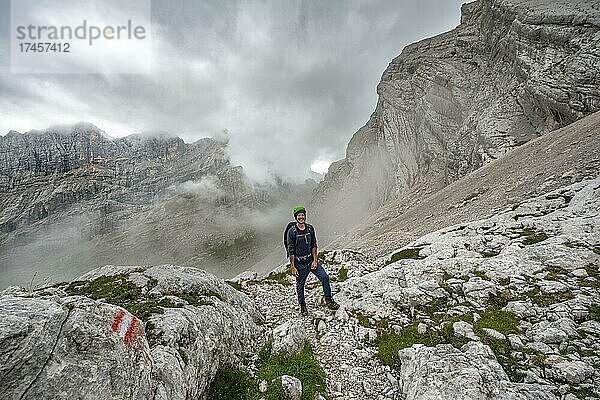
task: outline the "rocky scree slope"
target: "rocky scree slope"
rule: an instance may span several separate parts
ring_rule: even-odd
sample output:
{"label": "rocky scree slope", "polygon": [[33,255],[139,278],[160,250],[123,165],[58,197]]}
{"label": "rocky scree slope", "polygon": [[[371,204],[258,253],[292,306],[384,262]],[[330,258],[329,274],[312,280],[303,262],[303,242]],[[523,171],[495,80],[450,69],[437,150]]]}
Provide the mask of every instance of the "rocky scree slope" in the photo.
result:
{"label": "rocky scree slope", "polygon": [[483,218],[507,208],[516,206],[520,201],[584,179],[592,179],[600,175],[600,111],[562,128],[548,133],[510,151],[504,156],[485,165],[438,191],[422,188],[409,191],[383,207],[376,213],[360,221],[355,228],[333,241],[328,247],[332,248],[347,247],[357,249],[372,257],[383,256],[402,244],[406,244],[432,231],[455,224]]}
{"label": "rocky scree slope", "polygon": [[376,108],[366,124],[355,133],[347,147],[345,158],[332,164],[324,180],[314,192],[311,208],[318,208],[317,219],[329,222],[322,230],[333,239],[359,220],[410,189],[434,192],[525,142],[599,110],[600,104],[600,4],[596,1],[534,1],[480,0],[462,6],[460,25],[452,31],[409,45],[387,67],[377,88],[378,100]]}
{"label": "rocky scree slope", "polygon": [[272,380],[261,380],[258,369],[267,341],[269,352],[293,354],[308,340],[325,374],[325,384],[315,398],[344,399],[591,399],[600,397],[600,232],[600,177],[557,189],[481,220],[453,226],[429,234],[376,261],[354,250],[334,250],[319,255],[330,274],[335,298],[343,306],[334,313],[323,307],[320,283],[313,278],[306,284],[310,317],[301,318],[295,306],[293,280],[284,264],[264,277],[249,271],[231,280],[229,285],[202,270],[167,265],[152,267],[102,267],[69,284],[61,284],[30,292],[13,286],[0,294],[0,385],[2,397],[37,398],[205,398],[225,367],[247,376],[248,391],[269,400],[281,387],[298,400],[306,383],[284,373]]}
{"label": "rocky scree slope", "polygon": [[568,186],[520,203],[489,218],[450,227],[431,233],[384,257],[373,260],[354,250],[333,250],[320,255],[332,278],[335,298],[343,306],[333,314],[322,307],[322,291],[316,279],[309,281],[307,297],[310,318],[299,318],[297,308],[289,306],[294,300],[294,287],[284,265],[262,279],[255,273],[246,273],[234,279],[257,304],[271,330],[274,346],[309,339],[327,377],[327,397],[333,399],[594,399],[600,397],[600,253],[600,179],[596,178]]}

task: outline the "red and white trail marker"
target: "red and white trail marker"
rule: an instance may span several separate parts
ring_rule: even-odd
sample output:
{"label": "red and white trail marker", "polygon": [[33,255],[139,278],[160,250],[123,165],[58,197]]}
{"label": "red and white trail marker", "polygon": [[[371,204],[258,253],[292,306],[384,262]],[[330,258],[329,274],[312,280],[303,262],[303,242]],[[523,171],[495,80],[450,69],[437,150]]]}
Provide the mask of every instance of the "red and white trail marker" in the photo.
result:
{"label": "red and white trail marker", "polygon": [[119,310],[114,319],[112,325],[112,331],[116,333],[123,339],[124,343],[128,346],[134,344],[137,340],[137,338],[140,332],[140,322],[136,317],[129,313],[123,310]]}

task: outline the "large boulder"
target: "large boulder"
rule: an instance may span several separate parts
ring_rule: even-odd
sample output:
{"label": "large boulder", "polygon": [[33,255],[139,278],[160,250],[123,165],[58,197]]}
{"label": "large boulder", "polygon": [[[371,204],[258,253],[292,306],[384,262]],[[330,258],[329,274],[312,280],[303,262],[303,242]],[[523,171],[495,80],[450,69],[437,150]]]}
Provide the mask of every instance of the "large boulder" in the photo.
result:
{"label": "large boulder", "polygon": [[511,383],[489,347],[477,341],[470,341],[459,350],[448,344],[437,345],[436,347],[426,347],[422,345],[414,345],[399,352],[401,364],[401,382],[402,390],[408,400],[422,400],[461,399],[465,400],[496,399],[500,400],[517,399],[545,400],[556,399],[547,386]]}
{"label": "large boulder", "polygon": [[209,384],[221,365],[233,365],[256,351],[263,339],[262,318],[251,299],[203,270],[167,265],[148,268],[104,266],[83,276],[76,282],[31,293],[11,288],[0,294],[0,398],[45,399],[122,399],[141,398],[172,399],[203,398]]}

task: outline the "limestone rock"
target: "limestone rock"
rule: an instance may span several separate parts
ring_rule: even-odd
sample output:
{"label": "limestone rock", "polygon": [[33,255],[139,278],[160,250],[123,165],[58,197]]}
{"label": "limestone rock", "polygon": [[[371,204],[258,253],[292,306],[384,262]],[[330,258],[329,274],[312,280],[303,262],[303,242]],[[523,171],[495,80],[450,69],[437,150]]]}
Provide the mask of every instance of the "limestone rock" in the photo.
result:
{"label": "limestone rock", "polygon": [[[120,267],[106,266],[87,274],[74,284],[58,290],[33,292],[33,298],[28,291],[8,291],[0,296],[0,355],[2,373],[1,398],[88,398],[92,392],[95,399],[143,398],[176,399],[202,396],[220,365],[234,365],[257,350],[262,334],[260,313],[247,297],[212,275],[198,269],[165,265],[153,267]],[[78,295],[66,295],[70,287],[80,287],[101,276],[105,281],[116,276],[115,284],[123,285],[123,291],[144,293],[141,301],[154,301],[163,305],[144,317],[144,321],[119,306],[105,302]],[[161,302],[167,298],[177,297],[179,301]]]}
{"label": "limestone rock", "polygon": [[[388,65],[377,88],[379,97],[375,109],[367,123],[356,132],[348,144],[345,158],[332,164],[323,182],[319,184],[312,201],[319,209],[319,215],[330,222],[330,232],[343,233],[358,220],[405,193],[428,189],[434,192],[527,141],[600,109],[600,93],[597,74],[600,58],[597,51],[600,14],[593,2],[564,0],[555,2],[484,0],[462,5],[461,24],[453,30],[408,46]],[[480,196],[478,191],[464,199],[463,203]],[[388,210],[384,217],[394,217],[394,210]],[[353,218],[347,218],[350,209]]]}
{"label": "limestone rock", "polygon": [[297,352],[303,347],[304,343],[308,338],[307,334],[302,324],[297,320],[292,319],[285,322],[274,329],[272,333],[273,340],[272,347],[272,354],[278,354],[280,353],[289,354]]}
{"label": "limestone rock", "polygon": [[415,345],[399,352],[401,363],[401,386],[406,398],[418,400],[429,399],[499,399],[556,399],[549,389],[539,385],[517,384],[510,382],[502,368],[497,362],[490,348],[476,341],[470,341],[459,350],[449,345],[439,345],[435,347],[425,347],[421,345]]}
{"label": "limestone rock", "polygon": [[549,344],[559,344],[569,339],[579,337],[576,328],[576,324],[571,320],[567,318],[563,318],[559,320],[551,322],[546,321],[542,321],[534,325],[526,331],[526,336],[533,340]]}
{"label": "limestone rock", "polygon": [[302,385],[301,381],[297,378],[292,376],[287,375],[283,375],[281,378],[281,383],[283,387],[284,391],[290,400],[300,400],[302,396]]}
{"label": "limestone rock", "polygon": [[472,340],[476,340],[480,339],[474,333],[472,325],[466,322],[462,321],[458,321],[453,323],[453,328],[454,332],[456,335],[465,337]]}
{"label": "limestone rock", "polygon": [[549,367],[547,374],[551,377],[572,384],[579,384],[583,382],[594,374],[594,369],[584,362],[567,360],[559,356],[550,356],[545,360],[545,364]]}

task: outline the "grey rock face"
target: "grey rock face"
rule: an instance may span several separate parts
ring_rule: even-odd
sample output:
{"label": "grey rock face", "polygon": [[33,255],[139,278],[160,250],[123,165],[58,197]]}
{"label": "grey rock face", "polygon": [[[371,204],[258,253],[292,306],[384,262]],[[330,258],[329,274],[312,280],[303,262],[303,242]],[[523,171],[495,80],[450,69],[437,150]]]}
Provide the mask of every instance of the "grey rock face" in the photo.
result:
{"label": "grey rock face", "polygon": [[402,389],[407,398],[418,400],[450,399],[454,398],[467,399],[557,399],[547,388],[539,385],[515,384],[510,382],[502,368],[497,362],[490,348],[476,341],[465,344],[460,351],[450,345],[439,345],[435,347],[426,347],[422,345],[414,345],[399,352],[401,363]]}
{"label": "grey rock face", "polygon": [[[152,364],[142,325],[137,318],[117,307],[83,298],[34,298],[2,296],[0,300],[0,312],[2,316],[1,334],[3,347],[2,362],[1,398],[46,399],[66,399],[77,398],[94,399],[128,398],[143,399],[152,395],[151,378]],[[118,325],[113,329],[116,319],[119,314],[123,314]]]}
{"label": "grey rock face", "polygon": [[303,327],[298,321],[293,320],[289,320],[275,328],[272,333],[273,337],[272,350],[272,354],[282,353],[289,354],[297,352],[302,348],[307,337]]}
{"label": "grey rock face", "polygon": [[329,231],[341,234],[358,220],[357,215],[367,215],[411,188],[423,187],[433,192],[529,140],[600,109],[600,79],[599,30],[600,12],[592,2],[563,0],[558,2],[483,0],[463,5],[460,25],[452,31],[409,45],[387,67],[378,86],[378,103],[368,122],[354,134],[347,147],[345,158],[332,164],[325,178],[316,191],[312,201],[318,207],[321,219],[329,221]]}
{"label": "grey rock face", "polygon": [[[31,399],[122,399],[139,398],[174,399],[201,398],[220,365],[234,365],[257,350],[262,338],[262,330],[257,324],[263,318],[249,299],[212,275],[197,269],[165,265],[149,268],[107,266],[91,272],[76,284],[35,292],[31,298],[28,292],[8,290],[0,298],[0,362],[0,397]],[[161,304],[142,320],[119,306],[81,296],[68,296],[73,285],[83,285],[97,278],[106,280],[112,277],[123,277],[123,291],[136,285],[145,295],[144,299]]]}
{"label": "grey rock face", "polygon": [[566,360],[562,357],[553,355],[549,357],[545,360],[545,364],[549,367],[548,374],[552,378],[572,384],[578,384],[593,376],[595,372],[593,368],[584,362]]}

